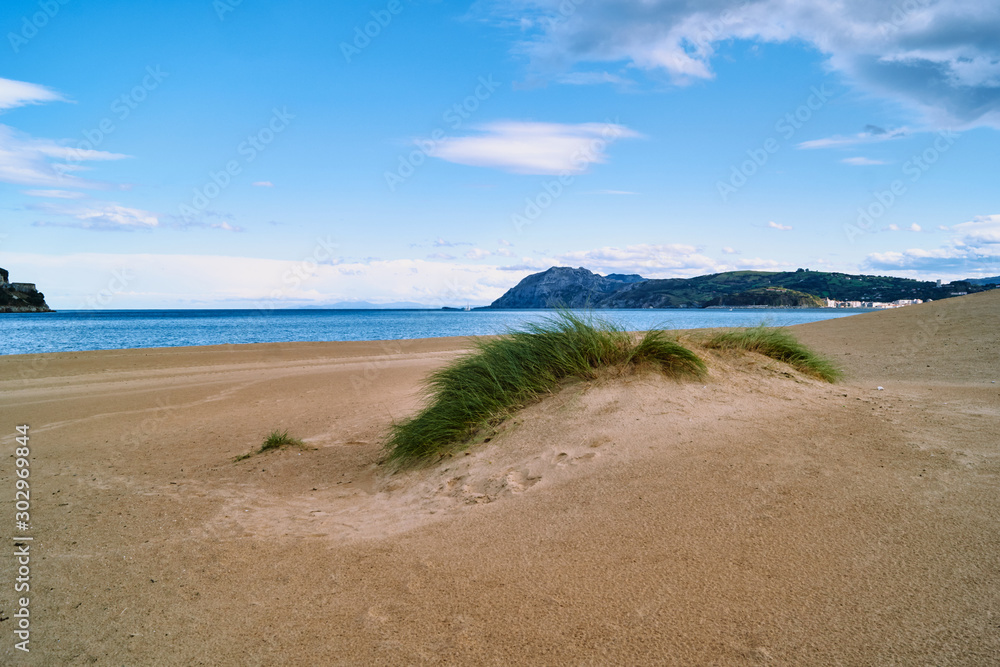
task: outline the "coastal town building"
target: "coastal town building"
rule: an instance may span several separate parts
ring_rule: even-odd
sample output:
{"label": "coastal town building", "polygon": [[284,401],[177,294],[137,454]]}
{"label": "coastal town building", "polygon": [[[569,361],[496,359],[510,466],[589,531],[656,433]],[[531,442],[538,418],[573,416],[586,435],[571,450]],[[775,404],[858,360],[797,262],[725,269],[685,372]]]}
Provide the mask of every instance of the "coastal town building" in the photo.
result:
{"label": "coastal town building", "polygon": [[855,300],[843,301],[839,301],[831,299],[825,299],[826,307],[831,308],[862,308],[889,309],[924,303],[922,299],[901,299],[890,302],[864,301]]}

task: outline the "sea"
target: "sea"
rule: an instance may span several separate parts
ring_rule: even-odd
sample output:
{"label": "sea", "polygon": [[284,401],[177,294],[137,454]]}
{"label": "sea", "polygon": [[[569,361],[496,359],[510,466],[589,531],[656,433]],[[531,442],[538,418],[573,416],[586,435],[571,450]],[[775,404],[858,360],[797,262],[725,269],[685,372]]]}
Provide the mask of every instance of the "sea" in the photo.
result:
{"label": "sea", "polygon": [[[364,310],[278,309],[272,310],[169,310],[60,311],[53,313],[0,313],[0,354],[8,355],[97,350],[278,342],[387,340],[500,334],[527,324],[555,316],[556,310]],[[763,322],[771,326],[785,326],[854,315],[867,309],[759,309],[683,309],[601,310],[590,314],[597,318],[611,321],[629,330],[678,329],[754,326]]]}

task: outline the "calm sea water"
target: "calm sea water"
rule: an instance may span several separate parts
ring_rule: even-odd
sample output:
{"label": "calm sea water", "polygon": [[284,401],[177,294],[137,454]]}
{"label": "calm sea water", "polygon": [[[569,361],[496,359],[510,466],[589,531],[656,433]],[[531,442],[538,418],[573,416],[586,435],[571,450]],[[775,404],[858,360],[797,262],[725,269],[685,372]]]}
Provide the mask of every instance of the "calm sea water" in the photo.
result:
{"label": "calm sea water", "polygon": [[[332,310],[144,310],[140,311],[63,311],[55,313],[0,314],[0,354],[24,354],[66,351],[277,342],[379,340],[498,334],[527,322],[551,317],[554,311]],[[763,321],[775,326],[791,325],[846,316],[865,311],[845,309],[650,310],[599,310],[598,317],[616,322],[631,330],[645,330],[653,328],[680,329],[755,325]]]}

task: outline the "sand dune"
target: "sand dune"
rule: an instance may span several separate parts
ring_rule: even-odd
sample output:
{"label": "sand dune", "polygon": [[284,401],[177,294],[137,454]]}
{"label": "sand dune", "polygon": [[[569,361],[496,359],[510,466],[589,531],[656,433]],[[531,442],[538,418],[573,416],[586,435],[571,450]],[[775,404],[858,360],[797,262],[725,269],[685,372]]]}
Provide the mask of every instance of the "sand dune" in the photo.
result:
{"label": "sand dune", "polygon": [[[76,353],[0,358],[4,447],[13,450],[15,423],[31,424],[35,551],[32,650],[22,664],[333,664],[994,664],[1000,660],[1000,291],[796,327],[799,338],[840,362],[848,377],[836,386],[813,380],[767,358],[707,352],[711,377],[698,383],[643,376],[572,384],[520,413],[487,442],[426,468],[393,474],[377,464],[387,425],[419,408],[419,380],[465,349],[461,339],[363,343],[308,343]],[[275,428],[287,429],[310,445],[235,461]],[[13,558],[0,561],[0,581],[13,582]],[[0,486],[13,496],[13,470],[3,467]],[[15,659],[11,640],[1,647],[6,662]]]}

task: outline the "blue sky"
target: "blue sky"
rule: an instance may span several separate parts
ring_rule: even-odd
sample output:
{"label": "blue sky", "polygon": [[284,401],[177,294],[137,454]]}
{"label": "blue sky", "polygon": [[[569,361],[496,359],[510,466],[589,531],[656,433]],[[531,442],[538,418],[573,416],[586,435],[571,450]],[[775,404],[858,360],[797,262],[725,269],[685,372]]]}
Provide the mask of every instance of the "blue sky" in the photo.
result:
{"label": "blue sky", "polygon": [[528,274],[559,264],[655,277],[686,277],[731,269],[793,270],[799,267],[947,280],[1000,274],[1000,6],[987,2],[916,0],[826,3],[783,0],[681,2],[629,0],[290,2],[175,0],[169,3],[63,0],[7,1],[0,12],[0,263],[15,280],[37,282],[54,308],[293,307],[357,300],[445,305],[488,303]]}

